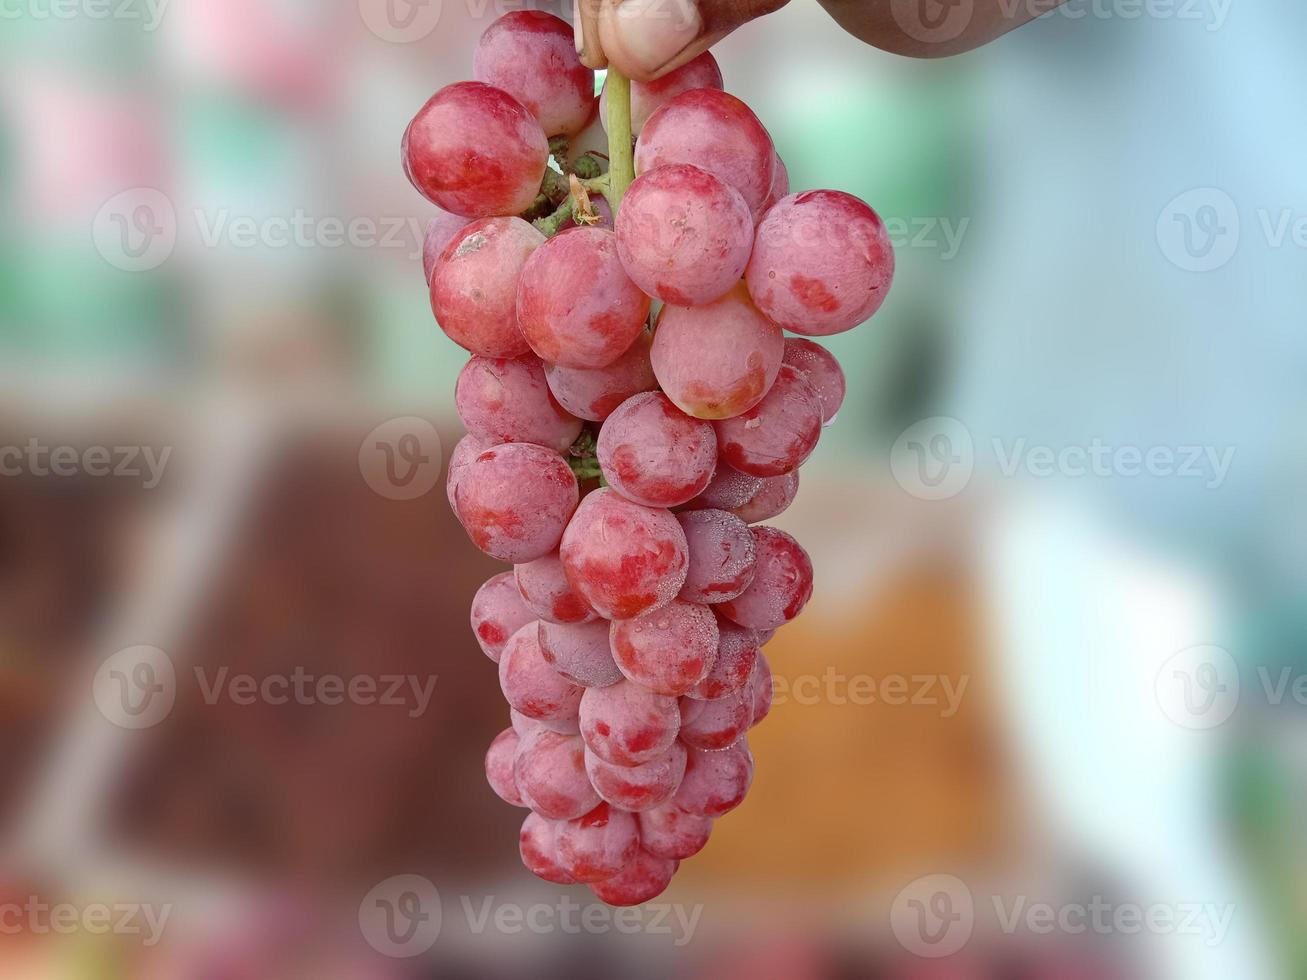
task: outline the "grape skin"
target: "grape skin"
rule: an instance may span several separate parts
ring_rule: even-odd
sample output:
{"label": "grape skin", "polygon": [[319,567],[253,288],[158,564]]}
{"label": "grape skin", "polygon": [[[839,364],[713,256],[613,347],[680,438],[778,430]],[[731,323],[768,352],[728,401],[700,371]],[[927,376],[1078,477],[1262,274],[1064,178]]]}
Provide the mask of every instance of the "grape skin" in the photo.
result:
{"label": "grape skin", "polygon": [[719,463],[714,478],[701,494],[689,503],[683,510],[704,509],[714,509],[730,511],[745,505],[763,488],[764,479],[744,474],[724,463]]}
{"label": "grape skin", "polygon": [[634,906],[653,900],[665,891],[677,869],[677,862],[658,857],[641,848],[621,872],[607,879],[589,885],[592,892],[607,904],[617,906]]}
{"label": "grape skin", "polygon": [[400,147],[406,173],[419,193],[443,210],[469,218],[516,215],[527,209],[537,197],[549,156],[548,140],[535,117],[508,93],[479,82],[458,82],[439,91],[421,108],[406,130]]}
{"label": "grape skin", "polygon": [[496,446],[482,453],[470,463],[455,489],[456,514],[475,545],[485,553],[503,562],[524,563],[543,557],[558,548],[565,528],[577,507],[580,492],[574,474],[560,456],[539,446],[516,443]]}
{"label": "grape skin", "polygon": [[764,655],[759,651],[753,676],[749,684],[753,707],[751,727],[756,727],[768,716],[772,708],[774,696],[774,684],[772,671]]}
{"label": "grape skin", "polygon": [[609,638],[609,623],[604,620],[575,624],[558,624],[541,620],[539,628],[539,642],[545,661],[562,676],[585,687],[605,687],[619,682],[623,677],[612,656]]}
{"label": "grape skin", "polygon": [[609,366],[596,369],[568,368],[547,363],[544,368],[549,388],[562,407],[573,415],[589,421],[602,421],[608,418],[617,407],[636,394],[656,390],[657,384],[649,358],[653,339],[651,331],[642,330],[630,348]]}
{"label": "grape skin", "polygon": [[575,880],[561,867],[556,841],[557,824],[533,812],[524,819],[519,836],[519,851],[523,865],[536,876],[548,882],[563,885],[575,884]]}
{"label": "grape skin", "polygon": [[643,847],[654,855],[669,859],[682,860],[692,857],[701,851],[707,844],[713,828],[713,819],[690,814],[669,802],[647,811],[641,812],[637,819]]}
{"label": "grape skin", "polygon": [[783,364],[771,389],[760,403],[741,415],[715,423],[722,459],[740,471],[763,478],[779,476],[792,471],[806,461],[816,447],[822,429],[821,406],[815,391],[802,374],[792,367]]}
{"label": "grape skin", "polygon": [[[631,112],[632,134],[638,138],[650,116],[666,102],[685,91],[704,88],[722,90],[724,83],[722,72],[712,53],[705,52],[683,66],[651,82],[631,81]],[[607,129],[607,85],[601,96],[599,116],[606,132]]]}
{"label": "grape skin", "polygon": [[775,629],[796,618],[810,599],[813,589],[813,567],[807,554],[794,538],[779,529],[767,526],[752,527],[758,554],[757,574],[751,586],[738,598],[715,607],[736,624],[757,630]]}
{"label": "grape skin", "polygon": [[579,736],[565,735],[541,728],[522,736],[514,768],[516,784],[523,798],[537,814],[550,820],[570,820],[587,813],[601,802],[591,786],[584,768],[584,744]]}
{"label": "grape skin", "polygon": [[587,750],[586,769],[592,784],[602,798],[613,805],[629,812],[639,812],[657,807],[671,798],[679,787],[686,764],[686,749],[680,742],[674,742],[664,755],[649,762],[630,767],[622,766],[607,762],[594,753]]}
{"label": "grape skin", "polygon": [[657,694],[679,697],[691,690],[707,676],[715,661],[720,636],[715,616],[707,606],[682,601],[678,599],[664,607],[630,620],[614,622],[611,627],[611,643],[615,661],[626,678]]}
{"label": "grape skin", "polygon": [[588,688],[582,696],[579,715],[581,734],[587,748],[604,761],[621,766],[636,766],[656,760],[666,754],[676,739],[680,723],[680,711],[676,698],[656,694],[630,681],[624,680],[605,688]]}
{"label": "grape skin", "polygon": [[596,109],[594,72],[582,65],[576,53],[572,26],[550,13],[522,10],[508,13],[492,23],[482,36],[473,56],[473,75],[475,79],[506,91],[532,112],[547,135],[574,135],[586,127]]}
{"label": "grape skin", "polygon": [[758,226],[753,254],[745,275],[749,290],[762,313],[788,331],[810,337],[833,335],[852,329],[872,316],[884,302],[894,276],[895,258],[888,232],[876,212],[854,196],[839,191],[811,191],[785,197],[770,210]]}
{"label": "grape skin", "polygon": [[514,776],[514,763],[519,744],[519,734],[511,727],[501,732],[490,745],[485,757],[485,768],[488,782],[494,792],[503,800],[513,806],[523,807],[527,805],[518,791]]}
{"label": "grape skin", "polygon": [[555,552],[534,561],[517,565],[514,571],[516,584],[526,605],[541,619],[554,623],[585,623],[595,619],[596,615],[583,598],[574,592],[566,579],[560,558]]}
{"label": "grape skin", "polygon": [[754,224],[748,205],[733,187],[704,170],[686,163],[656,168],[635,179],[626,194],[615,225],[619,256],[629,276],[643,291],[667,303],[683,306],[703,305],[720,298],[741,280],[753,248]]}
{"label": "grape skin", "polygon": [[800,371],[814,388],[821,403],[823,424],[828,424],[833,421],[843,402],[846,392],[846,379],[838,360],[826,348],[810,339],[790,337],[786,338],[783,363],[791,366]]}
{"label": "grape skin", "polygon": [[727,749],[738,740],[750,727],[753,714],[753,699],[751,691],[736,691],[719,699],[709,700],[681,698],[682,724],[679,737],[687,746],[708,751]]}
{"label": "grape skin", "polygon": [[471,627],[479,645],[488,658],[498,664],[505,646],[511,637],[521,628],[537,618],[523,601],[510,571],[493,576],[478,589],[471,606]]}
{"label": "grape skin", "polygon": [[424,236],[423,249],[423,269],[425,279],[429,286],[433,269],[440,255],[451,240],[470,223],[468,218],[437,209],[437,214],[430,219]]}
{"label": "grape skin", "polygon": [[693,603],[713,604],[734,598],[741,594],[753,580],[756,566],[756,550],[752,536],[746,523],[726,511],[706,509],[683,512],[677,518],[686,536],[689,558],[687,578],[678,598]]}
{"label": "grape skin", "polygon": [[745,739],[741,739],[726,749],[718,751],[707,751],[691,747],[687,749],[687,767],[681,786],[673,799],[673,804],[691,814],[712,818],[723,816],[740,805],[746,796],[752,781],[754,764]]}
{"label": "grape skin", "polygon": [[598,882],[618,874],[634,857],[639,848],[638,824],[633,814],[611,807],[607,802],[602,802],[587,814],[562,824],[557,831],[556,841],[560,863],[566,872],[578,882]]}
{"label": "grape skin", "polygon": [[745,688],[751,681],[760,651],[760,644],[758,634],[719,616],[718,623],[720,637],[717,656],[712,671],[685,696],[693,699],[709,701],[720,699]]}
{"label": "grape skin", "polygon": [[479,440],[493,444],[506,443],[534,443],[561,453],[569,449],[580,433],[583,423],[563,410],[549,390],[540,361],[531,354],[515,358],[492,358],[472,356],[459,374],[455,389],[455,407],[467,431]]}
{"label": "grape skin", "polygon": [[764,215],[778,202],[790,194],[790,182],[788,170],[780,156],[776,154],[773,180],[768,196],[761,209]]}
{"label": "grape skin", "polygon": [[762,487],[758,491],[748,502],[732,510],[732,513],[749,525],[772,519],[787,510],[796,497],[799,489],[800,471],[796,469],[789,473],[764,479]]}
{"label": "grape skin", "polygon": [[532,253],[520,276],[517,302],[519,325],[532,350],[544,361],[566,367],[595,369],[609,366],[630,348],[645,326],[652,301],[631,280],[619,260],[615,233],[598,227],[583,227],[563,231]]}
{"label": "grape skin", "polygon": [[517,323],[516,300],[519,275],[530,255],[546,241],[545,236],[520,217],[482,219],[467,226],[452,239],[441,254],[433,270],[430,287],[430,300],[437,323],[446,335],[464,349],[481,356],[511,358],[526,354],[530,348]]}
{"label": "grape skin", "polygon": [[541,653],[538,625],[534,620],[514,634],[506,645],[499,663],[499,681],[505,698],[513,709],[529,718],[541,721],[569,720],[577,718],[584,688],[567,679],[549,666]]}
{"label": "grape skin", "polygon": [[458,483],[469,464],[486,449],[491,448],[491,444],[481,441],[470,435],[465,435],[456,445],[449,457],[446,480],[447,497],[451,509],[456,515],[455,492]]}
{"label": "grape skin", "polygon": [[742,282],[720,299],[711,304],[695,307],[665,306],[659,318],[651,354],[653,370],[664,392],[683,412],[697,418],[710,420],[732,418],[757,405],[769,391],[782,365],[784,342],[780,328],[766,319],[755,306]]}
{"label": "grape skin", "polygon": [[571,718],[545,721],[530,718],[511,708],[510,713],[511,726],[521,737],[540,729],[546,729],[564,735],[580,735],[579,718],[575,717]]}
{"label": "grape skin", "polygon": [[634,395],[609,416],[600,432],[597,443],[597,458],[604,476],[611,487],[628,500],[651,507],[671,507],[687,502],[705,489],[714,474],[717,460],[717,440],[711,424],[685,415],[662,393],[652,392]]}

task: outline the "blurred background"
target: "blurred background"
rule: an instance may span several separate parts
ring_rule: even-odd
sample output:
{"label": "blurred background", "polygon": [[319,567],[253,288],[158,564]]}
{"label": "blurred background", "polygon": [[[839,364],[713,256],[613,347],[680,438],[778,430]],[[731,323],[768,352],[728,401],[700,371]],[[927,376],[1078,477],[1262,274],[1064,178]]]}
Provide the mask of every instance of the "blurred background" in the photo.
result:
{"label": "blurred background", "polygon": [[[405,181],[397,152],[404,125],[435,89],[469,76],[477,36],[511,5],[386,0],[19,0],[0,11],[0,731],[0,974],[42,980],[627,976],[1090,980],[1307,977],[1307,466],[1304,455],[1307,225],[1301,4],[1077,0],[981,51],[948,61],[910,62],[858,44],[808,0],[743,29],[715,49],[728,84],[770,127],[796,188],[837,187],[869,200],[893,232],[900,271],[886,306],[870,323],[830,341],[849,378],[849,399],[805,472],[799,502],[776,522],[803,540],[818,570],[816,599],[769,647],[778,707],[750,739],[758,763],[753,792],[653,908],[615,916],[583,890],[538,883],[518,865],[515,812],[485,786],[481,755],[507,721],[494,674],[465,624],[473,591],[497,569],[467,541],[446,507],[438,449],[458,439],[451,388],[465,356],[434,326],[422,280],[421,237],[432,210]],[[379,955],[358,918],[368,898],[399,874],[431,882],[438,939],[411,959]],[[108,716],[101,693],[120,650],[158,647],[177,694],[162,717]],[[424,494],[393,493],[369,454],[379,425],[426,426]],[[215,685],[296,676],[414,680],[398,697],[284,698]]]}

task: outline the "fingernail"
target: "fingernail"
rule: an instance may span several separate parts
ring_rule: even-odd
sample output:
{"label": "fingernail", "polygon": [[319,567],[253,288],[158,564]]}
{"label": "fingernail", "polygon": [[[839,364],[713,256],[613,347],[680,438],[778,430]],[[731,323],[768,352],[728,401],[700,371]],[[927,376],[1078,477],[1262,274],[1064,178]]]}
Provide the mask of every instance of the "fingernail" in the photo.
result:
{"label": "fingernail", "polygon": [[663,67],[699,37],[703,29],[703,22],[696,5],[690,0],[623,0],[614,12],[614,27],[626,56],[633,64],[648,72],[653,72]]}

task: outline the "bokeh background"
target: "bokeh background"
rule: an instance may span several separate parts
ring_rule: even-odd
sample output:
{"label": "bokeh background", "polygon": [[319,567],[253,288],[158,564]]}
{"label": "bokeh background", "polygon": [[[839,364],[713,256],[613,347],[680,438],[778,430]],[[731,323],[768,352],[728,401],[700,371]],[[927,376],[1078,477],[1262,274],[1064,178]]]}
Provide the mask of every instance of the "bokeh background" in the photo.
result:
{"label": "bokeh background", "polygon": [[[908,61],[862,46],[807,0],[740,31],[716,48],[728,84],[771,128],[796,188],[839,187],[872,202],[895,233],[900,274],[873,321],[832,341],[851,391],[782,519],[814,556],[818,596],[768,649],[779,683],[775,713],[750,739],[759,764],[753,791],[653,909],[614,919],[581,890],[544,885],[518,866],[515,812],[485,786],[480,756],[506,720],[494,674],[465,625],[472,592],[496,569],[468,543],[446,507],[437,457],[425,496],[393,500],[369,476],[367,435],[391,418],[426,418],[453,447],[452,383],[464,357],[434,326],[421,279],[421,234],[431,210],[401,175],[397,142],[411,114],[440,86],[469,76],[474,40],[507,6],[468,0],[409,6],[399,0],[16,0],[0,17],[0,745],[0,974],[39,980],[683,976],[1244,980],[1307,976],[1307,603],[1306,333],[1307,199],[1301,102],[1306,9],[1290,0],[1078,0],[982,50],[947,61]],[[435,678],[428,705],[210,703],[197,679],[229,675]],[[161,648],[177,668],[177,703],[155,726],[133,731],[109,722],[92,696],[97,667],[135,643]],[[439,890],[440,938],[420,957],[388,959],[366,943],[358,912],[372,888],[396,875],[422,875]],[[969,940],[921,949],[896,915],[912,903],[970,925]],[[161,940],[87,925],[87,908],[169,910]],[[82,925],[59,929],[25,911],[38,901],[72,909]],[[92,446],[137,461],[115,476],[90,465]],[[64,467],[27,450],[73,447]],[[1077,927],[1095,905],[1110,909],[1105,925]]]}

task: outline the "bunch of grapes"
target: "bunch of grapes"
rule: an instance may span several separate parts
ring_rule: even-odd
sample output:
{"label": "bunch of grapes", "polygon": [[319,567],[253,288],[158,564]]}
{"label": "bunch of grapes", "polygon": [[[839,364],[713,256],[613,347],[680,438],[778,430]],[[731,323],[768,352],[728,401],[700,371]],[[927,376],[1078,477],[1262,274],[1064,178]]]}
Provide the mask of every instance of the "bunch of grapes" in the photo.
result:
{"label": "bunch of grapes", "polygon": [[716,822],[743,802],[754,772],[746,733],[768,715],[773,690],[764,644],[805,607],[814,586],[811,560],[792,535],[762,523],[784,512],[797,495],[800,469],[843,400],[846,380],[834,356],[810,338],[850,331],[882,306],[895,263],[885,226],[870,206],[838,190],[789,194],[788,175],[768,132],[747,105],[723,91],[719,67],[708,53],[653,84],[632,83],[610,71],[602,99],[595,98],[595,74],[579,64],[570,25],[548,13],[514,12],[494,22],[478,43],[473,80],[443,88],[422,107],[403,137],[403,165],[414,186],[441,210],[428,229],[425,263],[433,310],[443,332],[472,355],[458,377],[454,399],[467,433],[451,454],[447,488],[451,505],[476,547],[515,568],[486,581],[472,603],[472,630],[498,672],[512,720],[485,756],[488,783],[506,802],[529,810],[520,833],[520,854],[526,867],[549,882],[586,884],[606,903],[634,905],[661,894],[681,862],[704,848]]}

